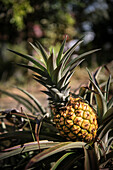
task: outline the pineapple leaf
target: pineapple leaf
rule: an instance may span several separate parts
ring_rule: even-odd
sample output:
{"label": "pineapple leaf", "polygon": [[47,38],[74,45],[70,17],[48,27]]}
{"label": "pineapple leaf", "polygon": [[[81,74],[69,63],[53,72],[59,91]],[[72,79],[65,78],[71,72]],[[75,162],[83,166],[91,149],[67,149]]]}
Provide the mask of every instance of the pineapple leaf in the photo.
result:
{"label": "pineapple leaf", "polygon": [[113,118],[113,107],[110,107],[112,108],[108,109],[106,113],[104,114],[103,118],[103,122],[110,120]]}
{"label": "pineapple leaf", "polygon": [[79,60],[88,55],[100,50],[101,49],[94,49],[96,50],[92,50],[84,53],[76,57],[72,60],[66,65],[65,69],[70,66],[74,64]]}
{"label": "pineapple leaf", "polygon": [[75,64],[71,65],[69,70],[72,71],[86,59],[83,59],[79,61],[74,63]]}
{"label": "pineapple leaf", "polygon": [[99,170],[97,157],[95,152],[94,149],[90,148],[89,150],[88,148],[84,147],[85,159],[85,164],[84,162],[85,166],[84,164],[85,170]]}
{"label": "pineapple leaf", "polygon": [[88,68],[86,66],[87,73],[88,72],[89,77],[93,82],[93,79],[91,74]]}
{"label": "pineapple leaf", "polygon": [[98,67],[96,71],[95,71],[93,75],[94,79],[97,79],[100,72],[102,68],[103,67],[99,67],[99,69]]}
{"label": "pineapple leaf", "polygon": [[[72,54],[75,50],[75,48],[83,42],[83,40],[81,40],[77,41],[69,50],[67,50],[63,56],[63,57],[60,63],[63,63],[63,68],[65,68],[66,70],[67,66],[65,67],[66,64]],[[71,61],[70,60],[70,62],[71,62]]]}
{"label": "pineapple leaf", "polygon": [[98,137],[100,139],[102,139],[106,134],[108,130],[113,128],[113,119],[112,119],[107,123],[106,127],[105,125],[104,127],[101,131]]}
{"label": "pineapple leaf", "polygon": [[45,50],[42,45],[38,42],[36,44],[40,51],[44,60],[46,65],[47,65],[48,56]]}
{"label": "pineapple leaf", "polygon": [[40,161],[41,161],[46,158],[60,152],[64,151],[68,149],[80,148],[84,148],[82,147],[87,143],[81,142],[62,142],[50,148],[45,150],[33,157],[27,165],[25,169],[27,169],[34,165],[34,164],[39,162]]}
{"label": "pineapple leaf", "polygon": [[[1,92],[11,97],[17,101],[18,102],[25,106],[31,113],[32,113],[34,109],[36,113],[37,112],[39,111],[35,106],[31,105],[31,102],[25,98],[19,95],[17,95],[1,90],[0,91]],[[31,107],[30,108],[30,106],[31,106]]]}
{"label": "pineapple leaf", "polygon": [[113,105],[113,96],[112,96],[107,105],[108,109],[112,107]]}
{"label": "pineapple leaf", "polygon": [[108,100],[109,91],[111,80],[111,76],[110,74],[107,82],[107,83],[105,87],[105,97],[107,103]]}
{"label": "pineapple leaf", "polygon": [[86,90],[88,90],[84,87],[80,87],[79,94],[79,96],[84,97],[86,93]]}
{"label": "pineapple leaf", "polygon": [[32,66],[21,64],[16,64],[23,67],[24,67],[33,71],[36,73],[40,74],[41,76],[46,77],[48,73],[43,71],[40,69]]}
{"label": "pineapple leaf", "polygon": [[[3,151],[1,155],[0,153],[0,160],[2,160],[10,157],[13,156],[26,152],[33,151],[34,150],[38,150],[39,148],[37,142],[32,142],[28,143],[25,143],[23,146],[23,148],[21,145],[15,146],[11,148],[6,149],[4,152]],[[43,149],[50,148],[57,144],[58,144],[58,142],[54,142],[44,141],[40,141],[40,148]],[[21,134],[23,132],[17,132]],[[27,133],[26,130],[25,133]]]}
{"label": "pineapple leaf", "polygon": [[[113,151],[112,151],[108,153],[104,156],[102,156],[99,162],[99,165],[103,167],[104,165],[105,164],[111,159],[113,158]],[[106,160],[105,158],[106,155]]]}
{"label": "pineapple leaf", "polygon": [[20,88],[17,88],[24,93],[31,99],[33,100],[31,101],[35,101],[34,102],[38,107],[41,113],[44,115],[46,112],[44,108],[41,104],[36,98],[26,91]]}
{"label": "pineapple leaf", "polygon": [[61,78],[61,73],[62,63],[53,71],[52,76],[52,80],[56,85],[57,83]]}
{"label": "pineapple leaf", "polygon": [[53,59],[54,55],[53,57],[53,51],[52,53],[47,61],[47,70],[49,74],[50,75],[51,75],[54,69],[54,63]]}
{"label": "pineapple leaf", "polygon": [[45,67],[44,66],[40,61],[36,60],[37,59],[29,55],[25,55],[15,51],[8,49],[9,51],[14,53],[28,60],[29,61],[30,61],[37,66],[43,71],[45,71]]}
{"label": "pineapple leaf", "polygon": [[64,48],[66,41],[66,36],[61,46],[58,54],[57,59],[56,61],[57,65],[58,66],[61,60]]}
{"label": "pineapple leaf", "polygon": [[97,110],[99,121],[100,124],[102,122],[102,118],[104,114],[105,114],[107,110],[107,106],[105,100],[101,91],[95,83],[90,79],[90,81],[93,86],[96,93],[95,95],[96,97],[97,106]]}
{"label": "pineapple leaf", "polygon": [[61,89],[64,85],[65,87],[66,82],[67,84],[66,80],[68,76],[70,73],[68,70],[67,73],[61,78],[57,84],[58,89]]}
{"label": "pineapple leaf", "polygon": [[53,166],[51,169],[52,170],[56,170],[58,167],[64,160],[65,159],[71,155],[75,153],[74,152],[70,152],[65,154],[59,159],[58,160]]}

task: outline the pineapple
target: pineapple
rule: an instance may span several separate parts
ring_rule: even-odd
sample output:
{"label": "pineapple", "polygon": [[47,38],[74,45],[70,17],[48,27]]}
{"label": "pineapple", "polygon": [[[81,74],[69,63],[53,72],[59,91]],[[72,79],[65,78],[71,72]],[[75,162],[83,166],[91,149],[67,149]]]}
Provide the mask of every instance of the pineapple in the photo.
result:
{"label": "pineapple", "polygon": [[31,66],[27,65],[19,64],[20,65],[29,69],[30,69],[35,72],[34,75],[34,79],[47,88],[47,91],[43,91],[44,93],[48,95],[48,99],[52,110],[53,116],[53,121],[55,124],[60,133],[66,140],[77,141],[82,141],[90,143],[90,142],[94,141],[95,137],[96,137],[98,125],[97,122],[97,115],[93,107],[91,106],[79,96],[75,97],[73,97],[70,93],[70,89],[69,85],[70,79],[73,74],[76,67],[77,66],[83,61],[85,56],[94,52],[98,50],[93,50],[85,53],[78,56],[72,60],[71,61],[71,56],[73,53],[76,47],[82,43],[82,40],[80,40],[76,43],[68,50],[63,54],[64,48],[66,42],[66,38],[65,38],[62,44],[58,53],[57,57],[55,56],[53,50],[48,56],[48,54],[43,47],[38,41],[35,45],[31,44],[34,49],[41,54],[42,58],[43,58],[43,62],[38,60],[31,56],[22,54],[11,50],[10,51],[25,58],[33,63],[36,66]]}

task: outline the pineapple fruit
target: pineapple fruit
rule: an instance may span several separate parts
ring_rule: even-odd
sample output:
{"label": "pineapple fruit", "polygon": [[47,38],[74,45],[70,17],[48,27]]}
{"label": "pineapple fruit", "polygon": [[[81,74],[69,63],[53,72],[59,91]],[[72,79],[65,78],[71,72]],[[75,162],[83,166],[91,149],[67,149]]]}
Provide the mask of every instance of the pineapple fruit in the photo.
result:
{"label": "pineapple fruit", "polygon": [[31,44],[34,49],[41,54],[42,58],[43,58],[43,62],[38,60],[31,56],[22,54],[11,50],[10,51],[25,58],[29,61],[30,61],[35,65],[31,66],[27,65],[19,64],[20,65],[29,69],[30,69],[35,72],[34,75],[34,79],[47,88],[47,91],[43,91],[44,93],[48,95],[49,104],[50,104],[52,111],[53,121],[55,124],[60,133],[66,140],[77,141],[83,141],[89,143],[95,140],[96,135],[98,126],[97,121],[97,115],[93,107],[91,106],[79,96],[75,97],[71,96],[70,93],[70,89],[69,85],[70,79],[73,74],[76,67],[77,66],[83,61],[85,56],[94,52],[98,50],[93,50],[82,54],[76,57],[72,60],[71,61],[71,56],[73,53],[76,47],[82,43],[82,40],[80,40],[64,53],[63,54],[65,44],[66,42],[66,38],[65,38],[62,44],[58,53],[57,57],[55,56],[53,51],[48,54],[43,47],[38,41],[35,45]]}

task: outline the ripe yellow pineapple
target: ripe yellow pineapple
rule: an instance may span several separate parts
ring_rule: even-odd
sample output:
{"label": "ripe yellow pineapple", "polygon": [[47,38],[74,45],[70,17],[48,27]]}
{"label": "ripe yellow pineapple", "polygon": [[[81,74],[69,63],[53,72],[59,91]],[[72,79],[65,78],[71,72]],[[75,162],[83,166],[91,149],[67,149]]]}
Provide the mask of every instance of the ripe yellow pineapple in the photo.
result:
{"label": "ripe yellow pineapple", "polygon": [[68,50],[63,54],[64,46],[66,41],[66,37],[61,46],[57,56],[58,57],[54,56],[53,51],[48,55],[44,48],[42,46],[39,42],[35,45],[31,44],[32,46],[36,51],[39,50],[42,56],[43,60],[43,62],[36,59],[31,56],[22,54],[11,50],[14,53],[23,57],[32,62],[35,66],[21,65],[21,66],[29,68],[37,74],[34,74],[34,79],[47,88],[47,91],[42,91],[49,96],[48,99],[52,109],[53,115],[53,120],[55,123],[57,128],[62,136],[68,140],[90,142],[94,140],[96,136],[98,126],[97,124],[96,113],[92,106],[91,106],[80,97],[74,97],[70,95],[70,87],[68,87],[70,79],[74,72],[75,67],[80,64],[85,56],[94,52],[98,50],[93,50],[80,55],[76,57],[72,60],[70,58],[75,49],[78,45],[82,43],[82,40],[80,40],[76,43]]}

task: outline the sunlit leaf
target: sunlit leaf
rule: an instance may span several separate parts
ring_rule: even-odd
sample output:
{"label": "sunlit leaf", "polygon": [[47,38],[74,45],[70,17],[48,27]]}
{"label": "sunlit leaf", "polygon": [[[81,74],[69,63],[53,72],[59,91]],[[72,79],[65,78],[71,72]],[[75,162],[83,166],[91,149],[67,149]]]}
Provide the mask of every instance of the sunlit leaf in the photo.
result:
{"label": "sunlit leaf", "polygon": [[[10,157],[13,156],[27,152],[37,150],[39,150],[38,143],[36,142],[30,142],[32,143],[27,143],[21,146],[22,145],[15,146],[11,148],[7,149],[0,154],[0,160],[2,160]],[[59,142],[54,142],[44,141],[40,141],[40,149],[43,149],[50,148],[57,144]]]}
{"label": "sunlit leaf", "polygon": [[37,66],[43,71],[45,70],[45,68],[43,64],[35,58],[29,55],[25,55],[15,51],[8,49],[10,51],[28,60],[29,61],[30,61]]}
{"label": "sunlit leaf", "polygon": [[47,62],[48,56],[45,50],[42,45],[38,42],[36,44],[38,47],[41,53],[46,65],[47,65]]}
{"label": "sunlit leaf", "polygon": [[56,63],[57,61],[57,66],[58,66],[62,58],[64,48],[66,40],[66,36],[60,48],[57,58]]}
{"label": "sunlit leaf", "polygon": [[105,114],[107,110],[107,106],[105,100],[101,91],[95,83],[90,79],[90,81],[93,86],[96,93],[95,96],[96,96],[97,108],[98,117],[100,124],[102,122],[102,118],[104,114]]}

